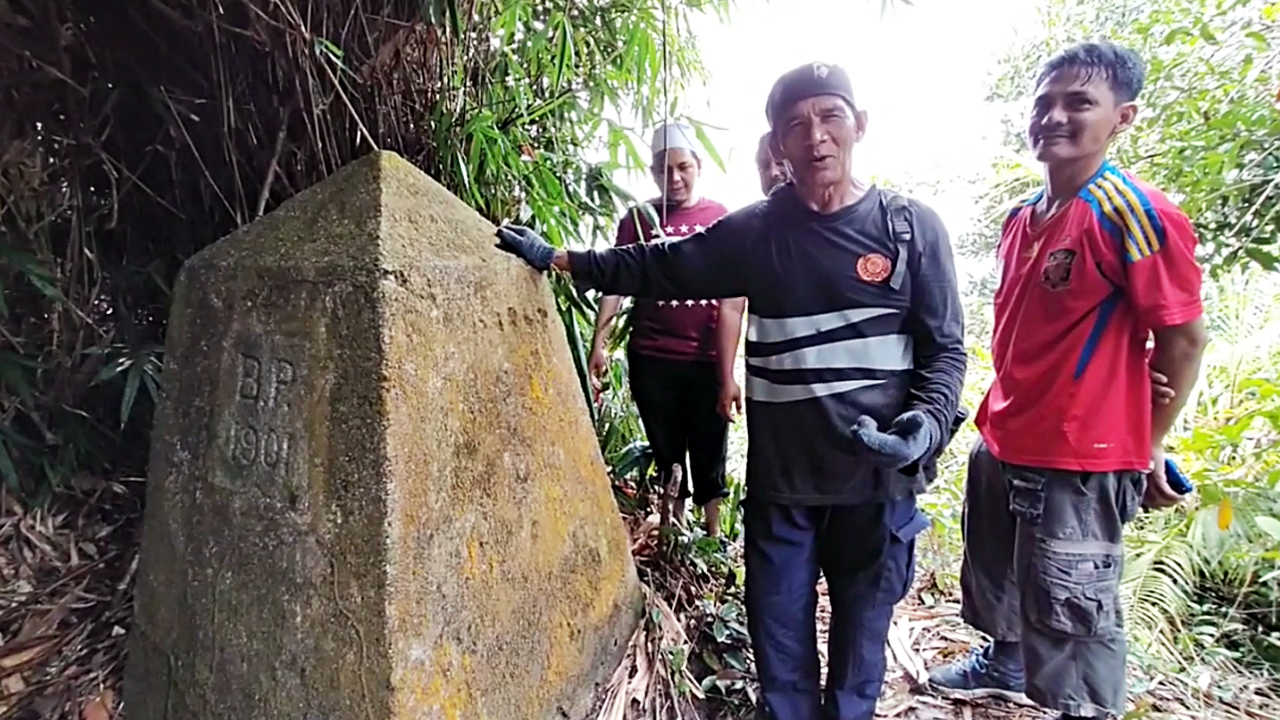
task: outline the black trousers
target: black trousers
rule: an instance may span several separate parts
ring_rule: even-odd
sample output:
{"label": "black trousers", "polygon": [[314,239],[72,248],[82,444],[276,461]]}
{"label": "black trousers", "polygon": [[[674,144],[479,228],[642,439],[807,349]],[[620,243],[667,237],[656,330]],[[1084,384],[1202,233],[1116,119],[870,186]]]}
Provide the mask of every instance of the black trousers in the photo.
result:
{"label": "black trousers", "polygon": [[680,498],[691,497],[698,506],[728,495],[725,481],[728,423],[718,412],[719,382],[714,362],[673,360],[629,352],[630,388],[653,453],[663,487],[669,482],[672,465],[681,464],[684,480]]}

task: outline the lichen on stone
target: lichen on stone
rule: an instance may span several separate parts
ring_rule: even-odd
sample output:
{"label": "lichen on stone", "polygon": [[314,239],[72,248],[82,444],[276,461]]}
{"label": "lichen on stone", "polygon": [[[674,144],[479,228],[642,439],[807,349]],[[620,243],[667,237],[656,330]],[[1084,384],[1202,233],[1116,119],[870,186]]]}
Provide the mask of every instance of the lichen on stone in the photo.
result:
{"label": "lichen on stone", "polygon": [[[550,720],[584,713],[619,658],[637,618],[638,583],[594,435],[545,280],[493,248],[492,225],[395,154],[374,152],[190,259],[177,282],[164,381],[169,396],[155,431],[137,598],[138,622],[150,630],[131,644],[125,689],[131,720],[193,720],[206,717],[497,720]],[[283,357],[290,363],[287,404],[273,405],[242,379]],[[281,436],[297,451],[281,464]]]}

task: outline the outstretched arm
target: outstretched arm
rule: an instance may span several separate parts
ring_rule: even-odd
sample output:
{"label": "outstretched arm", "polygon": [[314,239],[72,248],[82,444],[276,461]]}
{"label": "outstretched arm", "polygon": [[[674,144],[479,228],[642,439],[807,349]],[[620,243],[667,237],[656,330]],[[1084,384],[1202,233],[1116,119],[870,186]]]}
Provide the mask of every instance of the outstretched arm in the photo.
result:
{"label": "outstretched arm", "polygon": [[604,250],[570,251],[556,254],[553,266],[571,273],[576,283],[612,295],[638,296],[655,299],[711,299],[747,295],[746,273],[740,268],[749,229],[743,217],[728,215],[704,230],[679,241],[628,245]]}
{"label": "outstretched arm", "polygon": [[749,282],[742,260],[749,255],[749,249],[757,224],[757,210],[753,207],[726,216],[701,232],[679,241],[631,245],[603,250],[573,251],[556,250],[529,228],[511,225],[498,228],[499,247],[520,257],[536,269],[545,270],[552,267],[570,273],[579,286],[599,290],[607,295],[638,296],[655,299],[712,299],[747,295]]}

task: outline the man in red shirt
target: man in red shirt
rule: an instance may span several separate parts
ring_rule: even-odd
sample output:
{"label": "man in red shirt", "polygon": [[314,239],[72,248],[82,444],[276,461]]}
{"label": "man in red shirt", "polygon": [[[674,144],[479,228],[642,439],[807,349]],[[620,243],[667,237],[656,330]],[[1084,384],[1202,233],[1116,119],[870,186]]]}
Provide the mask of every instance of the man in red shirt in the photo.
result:
{"label": "man in red shirt", "polygon": [[[1049,60],[1039,76],[1028,129],[1028,141],[1045,170],[1045,187],[1007,215],[998,250],[1001,279],[994,300],[993,361],[996,377],[975,418],[983,439],[972,450],[966,491],[965,554],[962,570],[963,616],[994,642],[931,675],[931,685],[940,693],[969,699],[986,695],[1033,702],[1061,712],[1060,718],[1100,718],[1124,713],[1126,647],[1119,596],[1123,554],[1122,528],[1143,507],[1166,507],[1180,500],[1165,478],[1163,441],[1198,375],[1206,337],[1201,304],[1201,271],[1195,260],[1196,237],[1187,216],[1167,197],[1105,159],[1111,141],[1133,123],[1146,69],[1133,52],[1105,43],[1074,46]],[[1151,380],[1168,383],[1173,398],[1153,401]],[[1145,343],[1155,335],[1149,370]]]}
{"label": "man in red shirt", "polygon": [[[703,509],[707,534],[718,535],[720,500],[728,494],[725,483],[728,419],[718,412],[720,385],[716,359],[721,336],[734,338],[732,353],[741,330],[742,312],[728,314],[719,333],[721,300],[708,299],[662,300],[636,298],[632,310],[628,357],[631,390],[654,455],[661,488],[667,488],[673,466],[681,465],[684,480],[672,516],[681,520],[688,497]],[[662,194],[643,207],[631,208],[618,227],[616,245],[676,241],[704,230],[727,213],[725,206],[699,196],[696,190],[701,168],[692,127],[674,122],[658,128],[653,135],[651,172]],[[606,346],[609,332],[622,300],[620,296],[606,296],[601,301],[588,368],[595,388],[599,390],[599,378],[607,364]]]}

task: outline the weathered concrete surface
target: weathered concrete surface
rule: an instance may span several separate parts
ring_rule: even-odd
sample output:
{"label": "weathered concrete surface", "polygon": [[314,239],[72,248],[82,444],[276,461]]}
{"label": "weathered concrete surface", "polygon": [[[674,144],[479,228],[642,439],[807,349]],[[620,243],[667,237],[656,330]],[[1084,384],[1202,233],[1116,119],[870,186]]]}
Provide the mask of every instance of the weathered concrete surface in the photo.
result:
{"label": "weathered concrete surface", "polygon": [[129,720],[547,720],[582,717],[623,651],[640,609],[636,575],[547,282],[493,248],[492,226],[399,156],[383,152],[364,158],[191,259],[180,273],[168,337],[165,404],[157,419],[125,694]]}

